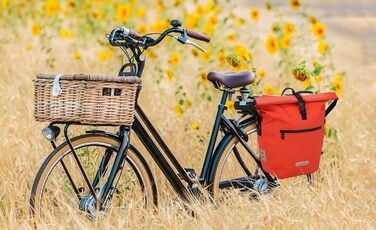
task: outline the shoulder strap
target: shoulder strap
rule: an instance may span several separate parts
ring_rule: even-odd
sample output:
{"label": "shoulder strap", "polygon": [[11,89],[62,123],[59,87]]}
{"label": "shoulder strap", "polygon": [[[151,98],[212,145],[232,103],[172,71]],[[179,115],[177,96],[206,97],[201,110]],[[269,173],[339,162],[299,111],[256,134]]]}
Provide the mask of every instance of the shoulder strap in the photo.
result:
{"label": "shoulder strap", "polygon": [[330,113],[335,106],[336,106],[337,102],[338,99],[335,99],[328,107],[325,111],[325,117]]}

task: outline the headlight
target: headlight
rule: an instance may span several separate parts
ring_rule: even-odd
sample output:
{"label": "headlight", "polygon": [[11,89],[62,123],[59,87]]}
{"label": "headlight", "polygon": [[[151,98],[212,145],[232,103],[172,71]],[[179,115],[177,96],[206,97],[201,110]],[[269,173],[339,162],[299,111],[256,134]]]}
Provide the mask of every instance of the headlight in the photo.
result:
{"label": "headlight", "polygon": [[49,126],[45,128],[42,131],[43,136],[48,140],[51,141],[57,140],[56,139],[58,136],[60,132],[60,128],[56,126]]}

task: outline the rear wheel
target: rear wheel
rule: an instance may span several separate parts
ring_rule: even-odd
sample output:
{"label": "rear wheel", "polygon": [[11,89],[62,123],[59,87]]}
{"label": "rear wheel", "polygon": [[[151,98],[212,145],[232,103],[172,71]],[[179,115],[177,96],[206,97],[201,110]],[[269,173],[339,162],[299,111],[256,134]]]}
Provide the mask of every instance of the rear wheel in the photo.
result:
{"label": "rear wheel", "polygon": [[[44,218],[48,216],[64,215],[68,215],[73,212],[87,214],[93,217],[103,215],[107,210],[121,211],[130,208],[154,208],[157,204],[157,195],[156,188],[152,174],[145,161],[135,148],[129,146],[127,156],[124,162],[123,168],[118,173],[113,185],[113,195],[103,210],[99,210],[81,171],[67,143],[63,143],[52,152],[44,162],[37,175],[34,182],[30,199],[31,211],[34,216],[38,218]],[[118,138],[96,134],[90,134],[77,137],[72,140],[72,145],[76,152],[83,169],[97,196],[100,196],[101,189],[106,182],[110,173],[116,153],[120,146],[120,142]],[[107,167],[99,167],[102,165],[107,165]]]}
{"label": "rear wheel", "polygon": [[[231,194],[237,194],[242,193],[253,197],[260,193],[267,192],[276,185],[276,182],[271,182],[266,179],[266,177],[249,153],[241,144],[235,136],[228,136],[224,141],[222,146],[218,153],[218,157],[213,164],[211,175],[211,181],[212,183],[211,190],[214,200],[218,200]],[[257,129],[255,123],[251,122],[243,127],[248,136],[248,140],[247,143],[256,155],[258,150],[257,139]],[[288,181],[300,183],[306,177],[300,177]],[[313,184],[315,180],[314,174],[307,177],[311,179],[309,183]]]}

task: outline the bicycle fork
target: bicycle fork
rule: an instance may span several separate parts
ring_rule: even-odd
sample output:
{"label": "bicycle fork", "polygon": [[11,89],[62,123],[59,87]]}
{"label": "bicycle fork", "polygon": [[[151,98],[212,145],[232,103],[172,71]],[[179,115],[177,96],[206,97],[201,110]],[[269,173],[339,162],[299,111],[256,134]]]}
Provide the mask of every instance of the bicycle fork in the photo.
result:
{"label": "bicycle fork", "polygon": [[[122,171],[127,155],[127,149],[130,143],[129,132],[130,131],[129,127],[124,126],[120,126],[119,133],[119,139],[121,140],[121,144],[116,154],[113,165],[110,172],[108,179],[102,188],[97,193],[95,190],[103,176],[107,173],[108,168],[108,164],[111,158],[114,153],[112,150],[106,150],[100,164],[100,165],[91,184],[90,181],[84,170],[75,150],[72,145],[68,133],[70,123],[65,125],[64,131],[64,135],[67,143],[85,181],[90,191],[90,192],[87,196],[83,197],[80,195],[80,191],[75,184],[64,162],[61,160],[62,165],[65,172],[76,194],[80,204],[79,205],[80,210],[87,212],[94,217],[97,215],[98,211],[102,211],[105,206],[107,201],[110,199],[114,192],[113,185],[115,179],[118,173]],[[54,149],[56,149],[55,141],[50,141]]]}
{"label": "bicycle fork", "polygon": [[129,127],[121,126],[119,132],[119,137],[121,141],[121,143],[120,147],[117,152],[110,174],[107,181],[102,189],[101,188],[100,195],[100,206],[98,207],[102,208],[105,207],[106,203],[111,197],[114,193],[115,189],[112,188],[114,181],[118,173],[122,171],[122,168],[124,164],[125,160],[127,156],[127,150],[130,142],[129,133]]}

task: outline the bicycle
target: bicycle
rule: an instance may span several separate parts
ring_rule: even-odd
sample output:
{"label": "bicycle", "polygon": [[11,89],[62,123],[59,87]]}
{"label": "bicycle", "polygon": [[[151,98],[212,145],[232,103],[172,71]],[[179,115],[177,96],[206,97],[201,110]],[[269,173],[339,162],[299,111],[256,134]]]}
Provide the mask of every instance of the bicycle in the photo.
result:
{"label": "bicycle", "polygon": [[[217,200],[228,192],[234,191],[249,194],[268,191],[277,186],[277,180],[263,169],[259,157],[254,150],[257,144],[255,138],[257,130],[257,119],[249,105],[244,102],[250,98],[250,90],[245,87],[255,82],[255,77],[251,72],[231,73],[221,73],[209,72],[208,78],[218,90],[222,91],[222,95],[215,118],[214,123],[200,175],[198,177],[194,169],[184,168],[179,162],[162,138],[139,104],[135,105],[135,119],[132,126],[120,125],[117,134],[97,129],[89,131],[85,134],[70,139],[68,132],[68,128],[73,125],[92,125],[83,123],[69,122],[52,122],[44,131],[44,135],[51,143],[54,149],[44,162],[37,174],[33,185],[30,200],[31,213],[38,218],[54,212],[61,215],[67,212],[82,212],[92,217],[103,215],[110,208],[121,208],[133,206],[140,208],[154,208],[158,206],[158,196],[156,184],[152,173],[141,152],[130,142],[130,132],[135,133],[181,199],[187,201],[199,199],[204,189],[210,194],[210,199]],[[120,47],[125,53],[129,61],[120,69],[119,77],[137,76],[141,78],[145,63],[144,50],[157,45],[167,37],[171,37],[181,43],[191,45],[203,51],[202,47],[188,39],[190,38],[210,43],[210,37],[201,33],[181,28],[181,21],[173,20],[170,28],[166,30],[156,38],[151,38],[154,34],[141,35],[125,27],[113,29],[107,37],[112,46]],[[228,98],[237,92],[241,92],[235,106],[240,116],[235,119],[227,118],[224,114]],[[64,132],[65,142],[56,147],[56,139],[60,132],[58,125],[64,125]],[[222,139],[217,143],[219,132],[223,135]],[[137,91],[137,97],[141,90],[141,84]],[[130,69],[127,73],[126,68]]]}

